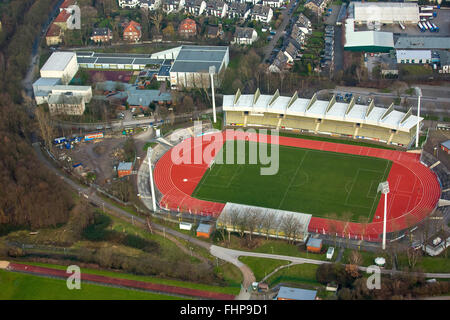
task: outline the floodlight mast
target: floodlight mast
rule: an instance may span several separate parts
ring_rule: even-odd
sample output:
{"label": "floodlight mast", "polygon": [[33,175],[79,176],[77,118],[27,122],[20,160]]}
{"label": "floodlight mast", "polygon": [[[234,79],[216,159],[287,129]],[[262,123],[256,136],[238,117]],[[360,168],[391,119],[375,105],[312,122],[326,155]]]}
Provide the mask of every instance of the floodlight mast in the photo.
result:
{"label": "floodlight mast", "polygon": [[384,211],[383,228],[383,232],[382,249],[385,250],[386,246],[386,230],[387,210],[387,194],[390,192],[389,185],[388,181],[384,181],[386,182],[381,182],[378,187],[378,191],[376,192],[380,192],[380,190],[383,195],[384,193]]}
{"label": "floodlight mast", "polygon": [[150,178],[150,185],[151,189],[152,201],[153,211],[156,212],[156,208],[155,193],[153,177],[151,161],[152,152],[152,148],[150,146],[147,150],[147,156],[149,168]]}
{"label": "floodlight mast", "polygon": [[417,117],[416,134],[416,145],[415,143],[416,148],[418,148],[419,140],[419,123],[420,111],[421,99],[422,93],[420,88],[419,87],[415,87],[415,91],[417,96],[418,96],[418,104]]}
{"label": "floodlight mast", "polygon": [[215,66],[211,66],[209,67],[209,71],[211,82],[212,95],[213,111],[213,122],[216,123],[216,110],[215,101],[214,84],[214,75],[216,70]]}

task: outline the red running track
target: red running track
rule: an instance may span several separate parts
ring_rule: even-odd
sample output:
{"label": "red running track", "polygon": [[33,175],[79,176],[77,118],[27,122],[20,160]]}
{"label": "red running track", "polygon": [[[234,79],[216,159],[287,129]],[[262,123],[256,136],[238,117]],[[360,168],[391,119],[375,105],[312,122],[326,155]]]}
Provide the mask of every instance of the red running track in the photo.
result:
{"label": "red running track", "polygon": [[[279,136],[279,144],[281,145],[382,158],[387,159],[393,162],[388,178],[390,189],[388,197],[387,232],[399,231],[417,223],[425,217],[435,208],[441,193],[440,186],[435,174],[420,162],[420,154],[375,148]],[[230,139],[226,134],[233,132],[231,139],[257,141],[264,138],[270,140],[270,136],[227,130],[225,132],[208,135],[208,140],[199,137],[187,139],[162,156],[155,166],[154,174],[156,185],[163,196],[160,202],[161,207],[173,210],[217,217],[222,211],[224,204],[196,199],[191,196],[197,185],[208,168],[210,162],[199,158],[194,165],[195,150],[201,150],[207,153],[213,144],[222,145],[226,139]],[[382,195],[372,221],[367,224],[339,221],[324,218],[312,217],[309,227],[309,232],[324,233],[336,233],[342,237],[378,241],[383,227],[383,212],[384,200]],[[177,164],[181,158],[185,159],[184,163]]]}
{"label": "red running track", "polygon": [[[98,275],[88,274],[81,272],[81,280],[105,284],[115,285],[152,291],[165,294],[164,293],[208,299],[219,300],[232,300],[236,297],[232,295],[201,290],[173,286],[126,279],[122,279]],[[62,278],[68,278],[71,274],[66,273],[66,271],[62,270],[15,263],[10,263],[8,266],[8,270],[12,271],[51,276]]]}

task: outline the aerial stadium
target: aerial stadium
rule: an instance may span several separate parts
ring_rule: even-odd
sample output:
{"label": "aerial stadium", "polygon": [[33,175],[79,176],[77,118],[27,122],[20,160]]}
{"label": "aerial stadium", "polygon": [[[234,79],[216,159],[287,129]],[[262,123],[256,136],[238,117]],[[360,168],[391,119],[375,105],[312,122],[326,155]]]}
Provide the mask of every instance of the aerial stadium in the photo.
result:
{"label": "aerial stadium", "polygon": [[[335,97],[328,101],[318,100],[316,94],[310,99],[300,98],[296,93],[291,97],[283,97],[277,92],[273,95],[263,95],[258,91],[254,94],[243,94],[238,90],[237,94],[223,96],[224,131],[207,134],[193,134],[154,159],[154,179],[158,194],[159,207],[164,210],[192,215],[215,220],[218,227],[236,231],[234,220],[239,215],[256,215],[262,224],[251,232],[278,238],[289,238],[302,241],[311,233],[326,234],[371,241],[380,241],[383,230],[384,196],[378,188],[381,182],[388,181],[389,189],[386,209],[387,233],[399,232],[417,224],[436,208],[441,195],[441,183],[438,176],[421,162],[420,154],[404,151],[414,140],[416,129],[423,119],[409,112],[395,111],[393,104],[387,108],[375,106],[373,102],[368,105],[357,105],[353,99],[347,103],[337,102]],[[274,153],[274,144],[278,155],[278,169],[275,174],[261,175],[261,168],[268,167],[268,163],[251,163],[251,142],[258,142],[258,148]],[[378,146],[368,146],[364,143],[350,144],[302,138],[300,133],[305,133],[332,136],[343,136],[360,142],[369,140],[384,144],[385,148]],[[292,218],[299,222],[298,231],[289,235],[281,226],[281,220]],[[262,220],[270,216],[276,219],[270,230],[263,232]],[[289,134],[272,135],[261,129],[278,129]],[[239,161],[237,157],[239,150],[245,154],[245,161]],[[211,157],[197,157],[198,151],[202,154],[210,153]],[[223,158],[236,160],[224,163]]]}

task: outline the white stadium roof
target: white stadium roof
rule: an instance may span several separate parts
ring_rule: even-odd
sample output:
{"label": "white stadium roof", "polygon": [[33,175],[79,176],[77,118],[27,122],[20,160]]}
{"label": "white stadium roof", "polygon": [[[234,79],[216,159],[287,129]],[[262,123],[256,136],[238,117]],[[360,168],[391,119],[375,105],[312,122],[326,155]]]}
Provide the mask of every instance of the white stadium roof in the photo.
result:
{"label": "white stadium roof", "polygon": [[[417,116],[413,115],[411,111],[405,112],[394,110],[393,104],[387,108],[376,107],[373,102],[369,105],[364,105],[356,104],[354,98],[348,103],[336,102],[334,97],[329,101],[318,100],[315,94],[311,99],[299,98],[296,92],[292,97],[279,96],[278,90],[274,95],[268,95],[260,94],[258,89],[255,94],[241,94],[239,89],[235,95],[224,95],[223,100],[223,111],[246,111],[250,113],[267,113],[306,117],[317,119],[316,118],[355,123],[362,123],[407,132],[417,124]],[[423,121],[423,117],[420,117],[419,121]]]}
{"label": "white stadium roof", "polygon": [[73,58],[77,55],[73,52],[67,52],[57,51],[59,52],[54,52],[46,62],[41,69],[41,71],[64,71],[71,60]]}
{"label": "white stadium roof", "polygon": [[354,19],[358,22],[377,21],[387,23],[397,22],[399,21],[412,23],[416,23],[420,20],[419,15],[419,8],[417,3],[380,2],[354,2]]}

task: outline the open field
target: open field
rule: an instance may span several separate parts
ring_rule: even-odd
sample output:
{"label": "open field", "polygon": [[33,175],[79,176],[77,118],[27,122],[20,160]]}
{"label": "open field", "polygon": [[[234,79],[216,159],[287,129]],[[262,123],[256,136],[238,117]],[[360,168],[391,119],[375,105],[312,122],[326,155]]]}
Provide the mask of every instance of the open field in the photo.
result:
{"label": "open field", "polygon": [[289,262],[285,260],[267,259],[263,258],[251,257],[239,257],[239,260],[248,266],[253,272],[255,276],[256,281],[260,281],[269,274],[274,271],[277,267],[289,264]]}
{"label": "open field", "polygon": [[127,299],[132,300],[163,300],[182,299],[173,296],[157,294],[142,291],[125,289],[119,288],[82,283],[80,290],[68,290],[65,280],[56,279],[11,272],[0,270],[0,281],[2,290],[0,292],[0,299],[5,300],[32,300],[36,299],[45,300],[101,300],[105,299],[112,300],[123,300]]}
{"label": "open field", "polygon": [[[115,278],[133,280],[146,282],[180,287],[185,288],[202,290],[221,293],[232,294],[239,294],[239,284],[237,283],[235,287],[222,287],[190,282],[184,281],[160,278],[149,276],[145,276],[126,273],[115,271],[103,270],[99,269],[81,268],[82,273],[105,276]],[[31,265],[55,269],[62,270],[66,270],[68,266],[53,264],[34,262],[28,262],[27,260],[26,264]]]}
{"label": "open field", "polygon": [[[380,197],[377,193],[377,187],[379,182],[386,180],[390,170],[391,162],[384,159],[291,147],[287,146],[279,146],[279,169],[277,175],[260,176],[261,164],[249,164],[249,143],[246,141],[246,164],[237,164],[237,144],[234,144],[234,164],[214,164],[205,174],[191,196],[205,200],[219,202],[230,202],[286,210],[308,213],[319,217],[327,217],[331,214],[336,214],[338,219],[349,221],[360,221],[364,219],[371,221]],[[227,149],[226,143],[215,159],[226,159]]]}

